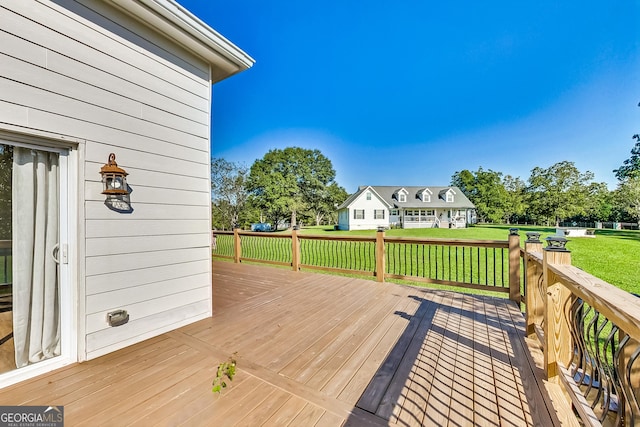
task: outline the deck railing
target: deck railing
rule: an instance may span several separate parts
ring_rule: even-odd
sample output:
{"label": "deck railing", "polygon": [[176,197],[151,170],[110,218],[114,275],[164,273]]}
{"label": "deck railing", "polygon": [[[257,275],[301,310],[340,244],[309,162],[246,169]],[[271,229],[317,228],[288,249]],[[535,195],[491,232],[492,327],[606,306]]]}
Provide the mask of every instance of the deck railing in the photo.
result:
{"label": "deck railing", "polygon": [[571,265],[571,253],[564,246],[567,240],[560,238],[551,238],[547,247],[543,249],[537,233],[530,233],[523,252],[525,273],[527,334],[540,340],[544,356],[544,366],[547,378],[562,385],[567,395],[585,425],[640,426],[640,299]]}
{"label": "deck railing", "polygon": [[382,229],[374,236],[333,236],[300,234],[296,229],[289,234],[241,231],[236,229],[232,232],[213,231],[213,256],[232,259],[236,262],[248,261],[290,266],[295,270],[317,270],[373,276],[380,282],[390,279],[402,279],[507,293],[512,300],[520,303],[522,298],[520,288],[520,249],[519,236],[515,232],[506,240],[456,240],[388,237]]}

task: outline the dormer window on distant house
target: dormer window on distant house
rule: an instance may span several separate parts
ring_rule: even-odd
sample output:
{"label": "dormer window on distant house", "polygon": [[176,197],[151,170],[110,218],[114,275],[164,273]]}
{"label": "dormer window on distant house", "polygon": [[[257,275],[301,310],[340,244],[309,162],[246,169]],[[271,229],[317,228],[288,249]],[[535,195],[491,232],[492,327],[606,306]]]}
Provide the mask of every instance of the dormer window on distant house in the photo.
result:
{"label": "dormer window on distant house", "polygon": [[447,203],[451,203],[454,202],[454,194],[455,194],[453,190],[449,189],[446,193],[446,201]]}
{"label": "dormer window on distant house", "polygon": [[398,202],[403,203],[407,202],[407,195],[408,193],[406,189],[402,188],[401,188],[394,193],[394,196]]}
{"label": "dormer window on distant house", "polygon": [[431,197],[432,191],[427,188],[425,188],[425,189],[418,193],[418,198],[423,202],[429,202],[431,201]]}

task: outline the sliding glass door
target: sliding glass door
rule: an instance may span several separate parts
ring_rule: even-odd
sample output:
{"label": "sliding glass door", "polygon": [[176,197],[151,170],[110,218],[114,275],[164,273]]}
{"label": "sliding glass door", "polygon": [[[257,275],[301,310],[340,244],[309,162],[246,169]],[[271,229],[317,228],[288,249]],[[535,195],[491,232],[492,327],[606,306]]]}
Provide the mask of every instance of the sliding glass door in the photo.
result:
{"label": "sliding glass door", "polygon": [[64,336],[62,317],[62,290],[65,285],[66,241],[67,151],[19,144],[0,143],[0,373],[23,369],[61,355]]}

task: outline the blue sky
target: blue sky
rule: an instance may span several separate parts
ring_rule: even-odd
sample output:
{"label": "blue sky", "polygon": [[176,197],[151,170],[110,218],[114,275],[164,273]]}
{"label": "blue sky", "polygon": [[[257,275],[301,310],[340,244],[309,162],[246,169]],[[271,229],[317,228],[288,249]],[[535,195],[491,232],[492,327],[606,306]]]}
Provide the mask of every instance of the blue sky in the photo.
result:
{"label": "blue sky", "polygon": [[212,156],[250,165],[270,149],[297,146],[320,150],[335,165],[337,182],[352,193],[360,185],[448,185],[453,172],[481,167],[528,179],[533,166],[548,167],[563,160],[572,161],[582,171],[590,170],[612,190],[617,182],[612,172],[628,158],[634,143],[631,137],[640,130],[640,0],[581,1],[544,1],[437,2],[418,0],[381,1],[219,0],[179,0],[181,4],[257,60],[253,68],[213,86]]}

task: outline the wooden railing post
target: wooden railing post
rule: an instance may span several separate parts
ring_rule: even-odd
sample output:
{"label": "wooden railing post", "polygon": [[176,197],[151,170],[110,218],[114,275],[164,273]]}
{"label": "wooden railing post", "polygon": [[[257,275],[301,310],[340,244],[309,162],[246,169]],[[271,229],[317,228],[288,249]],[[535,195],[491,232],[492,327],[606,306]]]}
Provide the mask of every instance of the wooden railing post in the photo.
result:
{"label": "wooden railing post", "polygon": [[542,253],[542,243],[540,240],[540,233],[532,232],[528,232],[524,247],[525,249],[524,263],[525,275],[525,304],[526,326],[526,332],[528,336],[534,334],[536,325],[542,325],[544,305],[545,300],[540,293],[538,287],[538,282],[541,278],[541,270],[538,269],[539,263],[529,261],[528,253]]}
{"label": "wooden railing post", "polygon": [[294,226],[291,233],[292,239],[292,246],[291,244],[292,252],[292,267],[293,271],[300,271],[300,241],[298,235],[298,226]]}
{"label": "wooden railing post", "polygon": [[573,350],[571,341],[570,326],[566,319],[566,314],[572,294],[563,284],[559,283],[554,273],[550,271],[549,264],[566,265],[571,264],[571,254],[564,246],[567,240],[562,237],[547,237],[548,246],[543,249],[543,288],[546,299],[544,314],[544,339],[543,348],[545,373],[548,379],[558,383],[558,377],[561,373],[557,363],[561,362],[567,367],[571,359]]}
{"label": "wooden railing post", "polygon": [[240,263],[241,257],[241,241],[239,233],[239,229],[238,227],[234,227],[233,231],[234,235],[234,262],[236,263]]}
{"label": "wooden railing post", "polygon": [[509,243],[509,299],[517,303],[519,308],[521,301],[520,278],[520,239],[517,228],[511,228],[508,241]]}
{"label": "wooden railing post", "polygon": [[375,263],[376,269],[375,273],[378,282],[384,282],[385,269],[385,232],[383,227],[379,227],[377,231],[376,239],[375,258]]}

